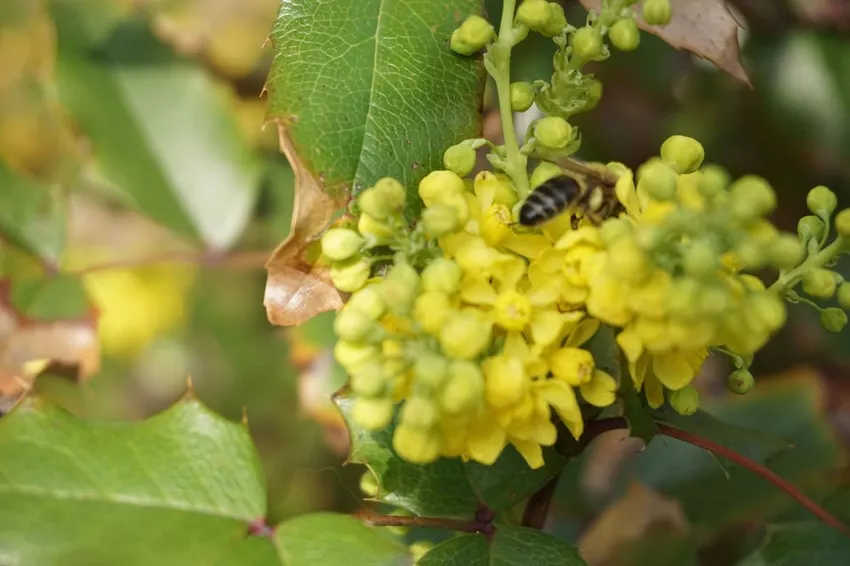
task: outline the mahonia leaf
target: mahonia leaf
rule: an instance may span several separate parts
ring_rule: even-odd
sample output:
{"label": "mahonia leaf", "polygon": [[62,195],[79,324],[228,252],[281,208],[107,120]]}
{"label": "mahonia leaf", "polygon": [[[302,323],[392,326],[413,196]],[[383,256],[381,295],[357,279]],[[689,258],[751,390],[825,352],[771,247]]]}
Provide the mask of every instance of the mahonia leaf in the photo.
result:
{"label": "mahonia leaf", "polygon": [[553,536],[534,529],[522,527],[507,526],[497,528],[490,542],[484,535],[474,534],[453,538],[434,547],[418,562],[418,566],[440,566],[451,564],[470,566],[515,566],[529,564],[536,566],[587,566],[575,547]]}
{"label": "mahonia leaf", "polygon": [[850,556],[850,536],[822,523],[810,522],[778,524],[768,526],[765,540],[759,548],[737,566],[845,566]]}
{"label": "mahonia leaf", "polygon": [[[661,27],[646,24],[640,14],[640,6],[636,7],[636,22],[640,28],[660,38],[677,49],[684,49],[712,62],[719,68],[747,85],[752,86],[747,73],[740,60],[740,47],[738,37],[740,25],[731,12],[725,0],[670,0],[672,15],[671,21],[667,26]],[[579,0],[589,10],[600,11],[602,0]]]}

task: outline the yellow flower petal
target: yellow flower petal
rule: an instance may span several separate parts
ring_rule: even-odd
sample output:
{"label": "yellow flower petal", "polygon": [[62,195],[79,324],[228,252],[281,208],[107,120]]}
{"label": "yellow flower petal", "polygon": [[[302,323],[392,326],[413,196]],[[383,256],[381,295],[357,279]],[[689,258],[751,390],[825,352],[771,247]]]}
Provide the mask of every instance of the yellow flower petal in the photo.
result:
{"label": "yellow flower petal", "polygon": [[493,275],[500,283],[499,287],[500,291],[514,290],[525,273],[526,269],[526,263],[520,258],[506,254],[500,254],[500,258],[493,267]]}
{"label": "yellow flower petal", "polygon": [[546,250],[551,248],[551,244],[545,236],[537,234],[514,234],[507,235],[500,244],[505,248],[517,254],[533,260],[541,256]]}
{"label": "yellow flower petal", "polygon": [[635,333],[628,330],[624,330],[617,335],[616,341],[630,363],[635,363],[643,352],[643,344]]}
{"label": "yellow flower petal", "polygon": [[669,389],[674,390],[680,389],[691,382],[695,375],[695,370],[688,362],[687,358],[679,352],[675,353],[661,354],[654,356],[653,361],[653,372],[660,382]]}
{"label": "yellow flower petal", "polygon": [[524,440],[513,438],[510,442],[523,457],[531,469],[537,469],[543,466],[544,464],[542,449],[540,445],[533,441]]}
{"label": "yellow flower petal", "polygon": [[564,317],[561,313],[554,309],[545,309],[543,310],[537,310],[532,314],[530,327],[532,340],[534,343],[545,347],[553,343],[559,336],[564,324]]}
{"label": "yellow flower petal", "polygon": [[651,356],[648,354],[644,354],[634,363],[630,363],[629,366],[630,375],[632,376],[633,382],[636,390],[640,391],[643,385],[650,364]]}
{"label": "yellow flower petal", "polygon": [[548,222],[544,224],[541,230],[546,237],[552,242],[558,241],[564,234],[572,229],[572,214],[569,212],[564,212]]}
{"label": "yellow flower petal", "polygon": [[484,412],[470,423],[467,439],[467,452],[470,458],[485,465],[491,465],[495,462],[507,443],[505,430],[498,426],[495,417],[490,413]]}
{"label": "yellow flower petal", "polygon": [[620,202],[626,210],[628,214],[636,218],[640,217],[641,209],[635,186],[633,174],[631,170],[626,169],[618,178],[615,188],[615,194]]}
{"label": "yellow flower petal", "polygon": [[572,386],[577,386],[583,383],[587,383],[591,379],[595,364],[592,354],[586,350],[573,347],[566,347],[558,350],[550,356],[549,361],[553,375],[557,378]]}
{"label": "yellow flower petal", "polygon": [[598,229],[594,226],[589,226],[585,225],[564,234],[555,244],[555,249],[570,249],[580,244],[589,244],[590,247],[597,248],[601,248],[602,244]]}
{"label": "yellow flower petal", "polygon": [[548,380],[538,387],[538,392],[546,398],[548,402],[555,410],[561,419],[570,431],[574,438],[578,439],[583,432],[584,423],[578,403],[573,389],[565,383],[557,380]]}
{"label": "yellow flower petal", "polygon": [[482,364],[482,368],[485,378],[485,397],[489,405],[496,407],[507,407],[519,401],[528,389],[529,381],[525,373],[522,361],[518,358],[501,355],[486,359]]}
{"label": "yellow flower petal", "polygon": [[652,372],[647,372],[644,383],[645,387],[645,392],[648,403],[651,408],[656,409],[663,405],[664,401],[664,397],[663,388],[661,383]]}
{"label": "yellow flower petal", "polygon": [[585,343],[593,337],[598,330],[601,324],[598,319],[587,318],[578,323],[570,333],[564,346],[578,347]]}
{"label": "yellow flower petal", "polygon": [[616,398],[617,381],[607,373],[597,369],[593,373],[591,380],[587,383],[580,386],[580,391],[584,399],[589,403],[597,407],[607,407],[614,403]]}
{"label": "yellow flower petal", "polygon": [[498,294],[487,280],[479,278],[467,277],[461,282],[460,296],[463,301],[476,305],[494,305],[498,298]]}

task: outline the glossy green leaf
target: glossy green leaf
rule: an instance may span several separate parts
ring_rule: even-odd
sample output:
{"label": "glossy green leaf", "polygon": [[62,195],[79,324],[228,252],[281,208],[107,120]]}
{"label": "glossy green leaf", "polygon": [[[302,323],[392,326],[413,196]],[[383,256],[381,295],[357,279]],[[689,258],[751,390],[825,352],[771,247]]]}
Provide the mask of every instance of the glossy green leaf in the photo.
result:
{"label": "glossy green leaf", "polygon": [[850,558],[850,536],[822,523],[809,522],[769,525],[764,544],[738,565],[742,566],[845,566]]}
{"label": "glossy green leaf", "polygon": [[178,58],[154,38],[144,22],[129,21],[105,29],[100,13],[90,1],[60,0],[53,5],[60,47],[57,69],[58,95],[85,136],[90,140],[97,170],[135,207],[153,219],[186,236],[199,238],[213,248],[227,248],[239,237],[253,209],[261,174],[260,162],[240,132],[226,93],[201,67]]}
{"label": "glossy green leaf", "polygon": [[182,402],[144,423],[82,421],[56,408],[37,409],[20,407],[0,421],[0,562],[16,564],[104,566],[108,564],[151,565],[215,564],[218,557],[244,548],[253,556],[272,556],[255,543],[245,543],[249,524],[265,515],[265,492],[259,462],[245,427],[222,419],[194,400]]}
{"label": "glossy green leaf", "polygon": [[474,534],[451,539],[438,545],[426,554],[418,564],[420,566],[522,566],[526,565],[543,566],[581,566],[585,565],[576,548],[557,538],[537,530],[523,527],[502,527],[497,529],[489,544],[484,535]]}
{"label": "glossy green leaf", "polygon": [[65,197],[64,192],[61,188],[44,186],[13,171],[0,158],[0,238],[7,239],[18,246],[40,258],[53,263],[57,262],[65,246],[67,227]]}
{"label": "glossy green leaf", "polygon": [[449,50],[450,35],[464,18],[481,10],[479,0],[447,0],[436,2],[417,0],[342,0],[318,3],[313,0],[284,0],[272,35],[275,57],[267,83],[269,94],[269,117],[283,120],[293,140],[295,151],[311,172],[322,179],[327,191],[338,194],[345,188],[362,189],[384,176],[396,177],[412,189],[426,173],[441,166],[444,149],[463,139],[478,136],[480,125],[479,105],[483,89],[483,71],[480,58],[463,57]]}
{"label": "glossy green leaf", "polygon": [[10,306],[20,314],[32,319],[45,320],[71,319],[86,316],[90,310],[90,304],[80,278],[70,274],[58,274],[54,276],[35,279],[28,278],[11,281],[10,298]]}

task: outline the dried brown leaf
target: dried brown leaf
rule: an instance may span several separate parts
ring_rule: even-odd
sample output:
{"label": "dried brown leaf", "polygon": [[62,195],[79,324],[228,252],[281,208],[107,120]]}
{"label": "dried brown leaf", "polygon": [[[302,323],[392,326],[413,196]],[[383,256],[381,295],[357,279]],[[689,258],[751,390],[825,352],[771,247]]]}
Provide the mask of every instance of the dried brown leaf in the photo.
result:
{"label": "dried brown leaf", "polygon": [[295,200],[290,235],[277,247],[267,265],[268,275],[264,299],[268,319],[272,324],[284,326],[299,325],[319,313],[339,309],[343,303],[342,298],[331,282],[326,269],[312,264],[305,256],[308,248],[318,234],[328,226],[334,212],[345,203],[334,199],[325,192],[321,182],[303,163],[297,155],[283,123],[278,120],[277,124],[281,149],[286,156],[295,175]]}
{"label": "dried brown leaf", "polygon": [[[665,27],[652,26],[645,23],[640,14],[640,8],[636,9],[636,20],[640,28],[659,37],[666,42],[677,49],[684,49],[710,61],[722,70],[751,87],[750,79],[740,60],[740,48],[738,38],[738,29],[740,25],[731,12],[725,0],[670,0],[672,11],[672,21]],[[580,0],[585,8],[600,11],[601,0]]]}

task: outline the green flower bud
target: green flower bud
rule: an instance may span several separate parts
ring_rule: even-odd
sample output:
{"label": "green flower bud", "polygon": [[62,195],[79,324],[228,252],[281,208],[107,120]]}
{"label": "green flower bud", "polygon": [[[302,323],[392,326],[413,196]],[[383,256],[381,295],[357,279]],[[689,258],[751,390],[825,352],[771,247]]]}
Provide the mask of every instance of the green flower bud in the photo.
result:
{"label": "green flower bud", "polygon": [[523,112],[529,109],[533,103],[535,95],[533,87],[529,82],[515,82],[510,84],[510,99],[511,109],[515,112]]}
{"label": "green flower bud", "polygon": [[825,218],[830,217],[837,207],[837,197],[830,189],[822,185],[819,185],[808,192],[806,200],[807,206],[812,213]]}
{"label": "green flower bud", "polygon": [[356,231],[345,228],[331,228],[321,238],[322,253],[329,259],[333,261],[342,261],[348,259],[357,254],[364,243],[364,240]]}
{"label": "green flower bud", "polygon": [[449,414],[462,414],[474,409],[481,403],[484,391],[484,378],[479,365],[473,362],[456,360],[451,362],[448,371],[449,378],[440,395],[440,407]]}
{"label": "green flower bud", "polygon": [[554,116],[548,116],[541,119],[535,124],[534,131],[534,136],[540,144],[548,148],[559,149],[563,148],[572,140],[573,132],[573,128],[567,121],[560,117]]}
{"label": "green flower bud", "polygon": [[622,51],[633,51],[639,46],[640,40],[640,32],[634,20],[630,17],[622,18],[615,22],[609,31],[609,37],[612,44],[618,49]]}
{"label": "green flower bud", "polygon": [[358,311],[346,308],[339,312],[334,319],[334,331],[337,336],[342,339],[354,342],[370,342],[380,337],[381,332],[381,328],[374,319],[365,314]]}
{"label": "green flower bud", "polygon": [[835,273],[827,269],[819,268],[811,271],[805,274],[802,281],[802,287],[804,292],[814,297],[825,299],[829,299],[835,294],[837,287],[837,279]]}
{"label": "green flower bud", "polygon": [[835,218],[834,222],[836,230],[841,237],[846,238],[850,238],[850,208],[839,211]]}
{"label": "green flower bud", "polygon": [[699,301],[701,294],[701,289],[697,280],[687,277],[681,277],[673,280],[668,300],[668,308],[672,316],[687,319],[695,318],[700,315]]}
{"label": "green flower bud", "polygon": [[365,212],[361,212],[357,226],[358,231],[366,240],[365,247],[370,248],[376,246],[385,245],[390,242],[393,234],[392,228],[387,224],[374,218]]}
{"label": "green flower bud", "polygon": [[845,327],[847,325],[848,319],[847,313],[842,309],[833,307],[830,307],[823,310],[820,315],[821,323],[827,331],[835,333],[841,332]]}
{"label": "green flower bud", "polygon": [[728,376],[726,381],[727,389],[733,393],[741,395],[745,394],[752,390],[755,384],[754,376],[747,369],[739,369]]}
{"label": "green flower bud", "polygon": [[358,371],[350,375],[350,385],[353,392],[360,396],[369,397],[376,397],[381,396],[385,393],[387,384],[379,357],[358,366]]}
{"label": "green flower bud", "polygon": [[658,26],[665,26],[670,22],[671,16],[671,9],[669,0],[646,0],[642,12],[643,17],[647,24]]}
{"label": "green flower bud", "polygon": [[560,175],[564,175],[564,170],[553,163],[546,161],[541,161],[532,172],[530,178],[530,185],[533,189],[552,178]]}
{"label": "green flower bud", "polygon": [[548,2],[547,7],[549,14],[548,19],[541,29],[535,30],[547,37],[553,37],[562,34],[567,24],[567,22],[564,11],[562,6],[555,2]]}
{"label": "green flower bud", "polygon": [[698,295],[698,307],[703,313],[716,316],[724,314],[729,308],[732,302],[728,288],[717,285],[707,285],[700,288]]}
{"label": "green flower bud", "polygon": [[730,180],[730,174],[724,169],[717,165],[711,164],[703,168],[701,177],[699,182],[698,189],[703,196],[710,199],[722,192],[728,187]]}
{"label": "green flower bud", "polygon": [[422,396],[414,396],[407,399],[402,408],[401,415],[401,420],[405,426],[409,426],[422,429],[426,429],[430,428],[436,424],[439,416],[436,405],[429,399]]}
{"label": "green flower bud", "polygon": [[772,265],[782,270],[794,268],[801,263],[805,255],[805,251],[799,240],[790,234],[780,234],[769,246],[769,260]]}
{"label": "green flower bud", "polygon": [[471,15],[452,34],[450,42],[451,49],[460,54],[465,55],[471,55],[483,48],[492,40],[495,34],[493,26],[485,19],[477,15]]}
{"label": "green flower bud", "polygon": [[330,269],[330,278],[336,288],[341,291],[352,293],[362,288],[369,277],[371,269],[370,263],[366,259],[356,257],[333,265]]}
{"label": "green flower bud", "polygon": [[419,182],[418,192],[420,197],[426,206],[431,206],[440,201],[442,196],[452,193],[463,194],[466,190],[466,186],[463,179],[453,171],[442,170],[438,170],[430,173]]}
{"label": "green flower bud", "polygon": [[458,291],[460,285],[461,275],[461,269],[453,260],[445,258],[436,258],[429,263],[422,272],[421,279],[422,285],[424,290],[442,292],[448,295],[452,295]]}
{"label": "green flower bud", "polygon": [[371,362],[380,360],[380,352],[377,346],[373,345],[354,343],[343,340],[339,340],[334,347],[334,356],[337,361],[350,375],[354,375],[358,373]]}
{"label": "green flower bud", "polygon": [[447,359],[437,354],[431,353],[427,353],[417,357],[414,367],[414,375],[416,379],[417,386],[421,385],[426,386],[432,390],[437,390],[443,385],[448,375],[448,370],[449,364]]}
{"label": "green flower bud", "polygon": [[390,399],[380,398],[357,398],[354,402],[352,409],[352,418],[355,423],[367,430],[379,430],[384,428],[389,424],[392,419],[393,413],[393,405]]}
{"label": "green flower bud", "polygon": [[797,230],[799,239],[805,242],[812,240],[820,241],[824,237],[826,228],[824,222],[816,216],[808,215],[801,218],[798,223]]}
{"label": "green flower bud", "polygon": [[686,386],[670,393],[669,403],[674,410],[679,414],[688,416],[696,413],[699,407],[700,399],[699,391],[691,385]]}
{"label": "green flower bud", "polygon": [[585,26],[578,29],[572,34],[571,41],[571,45],[574,55],[584,60],[594,60],[602,55],[604,46],[601,33],[593,27],[589,26]]}
{"label": "green flower bud", "polygon": [[645,278],[648,273],[651,265],[646,253],[637,244],[633,238],[618,238],[608,249],[608,257],[607,266],[615,276],[629,282],[638,282]]}
{"label": "green flower bud", "polygon": [[666,139],[661,146],[661,157],[664,162],[680,174],[692,173],[700,167],[704,158],[704,150],[701,144],[693,138],[679,135],[673,135]]}
{"label": "green flower bud", "polygon": [[767,255],[762,245],[757,240],[746,240],[739,244],[735,250],[738,259],[743,266],[750,269],[757,269],[763,267],[768,259]]}
{"label": "green flower bud", "polygon": [[438,431],[423,429],[402,424],[394,432],[392,441],[394,450],[402,459],[418,464],[426,464],[434,461],[438,458],[441,445],[441,437]]}
{"label": "green flower bud", "polygon": [[764,327],[768,333],[778,330],[786,321],[787,313],[785,302],[773,293],[764,292],[750,297],[748,301],[748,311],[752,316],[756,322]]}
{"label": "green flower bud", "polygon": [[850,283],[844,282],[839,287],[837,291],[837,299],[842,308],[850,311]]}
{"label": "green flower bud", "polygon": [[461,143],[450,147],[446,151],[443,158],[445,167],[449,170],[462,177],[467,175],[474,169],[476,161],[476,152],[470,145]]}
{"label": "green flower bud", "polygon": [[367,316],[372,320],[377,320],[383,316],[386,311],[386,305],[379,292],[377,286],[368,286],[352,294],[347,303],[345,309],[360,312]]}
{"label": "green flower bud", "polygon": [[638,168],[638,188],[644,191],[654,199],[662,201],[670,200],[674,198],[676,194],[677,182],[677,174],[673,169],[658,158],[652,158]]}
{"label": "green flower bud", "polygon": [[401,263],[394,266],[390,269],[385,278],[379,285],[382,297],[390,310],[399,315],[405,315],[411,310],[414,301],[419,292],[419,276],[413,267],[405,263]]}
{"label": "green flower bud", "polygon": [[603,94],[603,86],[601,82],[597,80],[589,80],[587,86],[586,91],[586,103],[585,110],[591,110],[597,105]]}
{"label": "green flower bud", "polygon": [[440,331],[439,340],[443,351],[446,355],[458,359],[472,359],[480,355],[489,344],[492,332],[492,321],[475,309],[464,309],[449,319]]}
{"label": "green flower bud", "polygon": [[373,472],[367,469],[361,476],[359,484],[359,487],[364,494],[368,497],[373,498],[377,496],[379,489],[377,479]]}
{"label": "green flower bud", "polygon": [[403,207],[405,200],[405,193],[404,188],[397,180],[388,177],[379,180],[374,186],[361,192],[357,199],[360,210],[377,220],[383,220],[392,215],[399,213]]}
{"label": "green flower bud", "polygon": [[455,231],[460,228],[460,221],[458,213],[453,207],[445,204],[436,204],[425,209],[422,213],[422,221],[429,236],[433,238],[438,238],[444,235]]}
{"label": "green flower bud", "polygon": [[600,228],[600,236],[603,242],[606,246],[610,246],[616,241],[623,237],[627,237],[632,234],[633,230],[631,223],[627,220],[622,218],[611,218],[604,221]]}
{"label": "green flower bud", "polygon": [[775,192],[769,184],[763,178],[753,175],[747,175],[735,181],[730,188],[730,193],[732,200],[732,211],[736,218],[743,221],[750,221],[769,214],[775,209],[777,204]]}
{"label": "green flower bud", "polygon": [[547,0],[525,0],[518,8],[516,14],[517,21],[532,30],[538,31],[546,25],[550,18],[550,13]]}
{"label": "green flower bud", "polygon": [[688,251],[685,255],[684,266],[686,273],[695,277],[700,278],[712,274],[717,270],[719,263],[719,254],[717,249],[710,241],[704,240],[698,240],[693,243]]}

